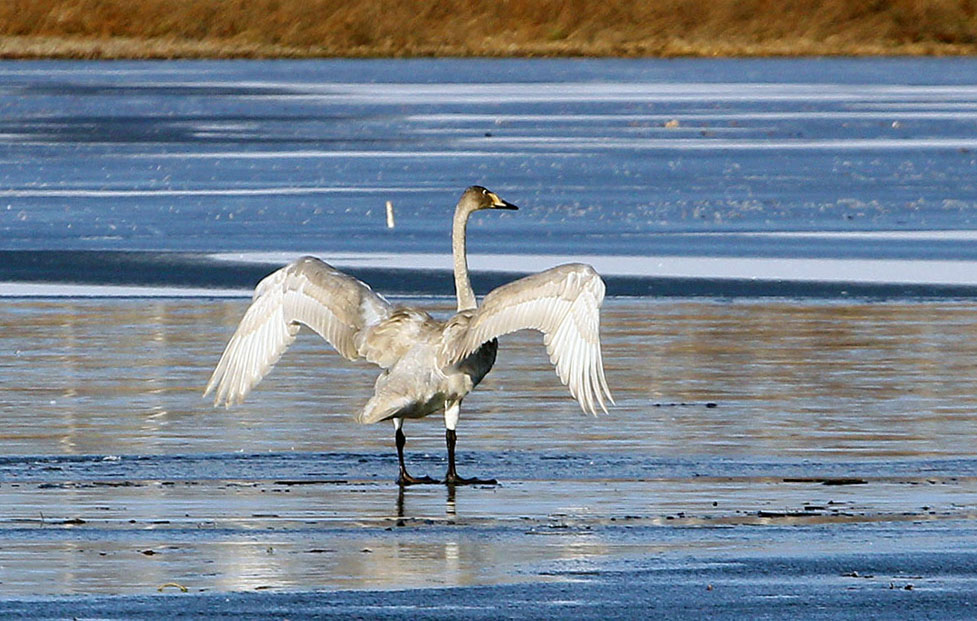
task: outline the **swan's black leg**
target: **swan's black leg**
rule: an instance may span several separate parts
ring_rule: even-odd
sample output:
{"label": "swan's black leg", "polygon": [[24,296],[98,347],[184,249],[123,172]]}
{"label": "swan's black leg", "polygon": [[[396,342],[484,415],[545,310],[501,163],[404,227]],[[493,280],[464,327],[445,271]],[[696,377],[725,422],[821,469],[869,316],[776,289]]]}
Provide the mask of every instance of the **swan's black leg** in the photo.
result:
{"label": "swan's black leg", "polygon": [[438,481],[428,476],[422,477],[414,477],[409,474],[405,466],[404,453],[404,447],[406,443],[406,437],[402,430],[398,427],[396,430],[395,439],[399,463],[399,476],[396,482],[402,486],[415,484],[432,483],[437,483]]}
{"label": "swan's black leg", "polygon": [[460,485],[473,484],[496,485],[498,484],[497,480],[493,479],[463,478],[456,473],[455,460],[456,431],[453,429],[446,429],[446,443],[449,463],[445,481],[446,485]]}

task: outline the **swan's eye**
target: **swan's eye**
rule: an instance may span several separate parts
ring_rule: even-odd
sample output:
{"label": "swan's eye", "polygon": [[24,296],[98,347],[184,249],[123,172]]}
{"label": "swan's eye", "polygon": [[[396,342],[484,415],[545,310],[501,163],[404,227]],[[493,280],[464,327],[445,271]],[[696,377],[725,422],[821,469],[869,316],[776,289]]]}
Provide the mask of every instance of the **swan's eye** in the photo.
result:
{"label": "swan's eye", "polygon": [[482,195],[488,196],[488,190],[483,188],[482,193],[484,194]]}

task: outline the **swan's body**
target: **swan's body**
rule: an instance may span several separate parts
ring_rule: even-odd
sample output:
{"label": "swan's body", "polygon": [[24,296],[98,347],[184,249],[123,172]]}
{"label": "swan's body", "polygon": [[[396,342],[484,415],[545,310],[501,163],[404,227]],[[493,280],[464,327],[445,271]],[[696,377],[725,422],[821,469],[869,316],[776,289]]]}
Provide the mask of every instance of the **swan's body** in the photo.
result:
{"label": "swan's body", "polygon": [[446,322],[439,322],[420,309],[393,306],[367,285],[313,257],[303,257],[263,279],[256,288],[253,301],[226,348],[206,388],[205,395],[216,388],[215,404],[240,402],[277,361],[304,324],[316,331],[349,360],[366,359],[384,369],[375,384],[375,393],[357,417],[360,423],[394,420],[402,484],[434,481],[409,476],[403,458],[404,435],[402,429],[404,419],[424,417],[435,412],[444,412],[449,463],[446,483],[495,481],[464,480],[456,475],[454,461],[455,431],[462,400],[490,371],[496,359],[498,336],[523,329],[541,330],[547,350],[560,378],[584,410],[596,414],[597,405],[606,412],[605,400],[613,402],[604,377],[599,338],[599,310],[604,294],[604,283],[590,265],[566,264],[508,283],[488,293],[479,309],[468,276],[465,243],[466,222],[470,214],[479,209],[516,209],[493,193],[475,185],[464,192],[454,215],[453,248],[458,312]]}

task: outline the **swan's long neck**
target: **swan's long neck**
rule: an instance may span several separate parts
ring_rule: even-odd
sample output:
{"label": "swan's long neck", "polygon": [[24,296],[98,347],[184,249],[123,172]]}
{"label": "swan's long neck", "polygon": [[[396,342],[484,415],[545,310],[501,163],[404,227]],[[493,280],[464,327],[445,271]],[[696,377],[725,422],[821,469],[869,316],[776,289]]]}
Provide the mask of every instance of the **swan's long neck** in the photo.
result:
{"label": "swan's long neck", "polygon": [[466,246],[466,233],[468,217],[473,212],[460,203],[456,209],[453,220],[452,239],[453,261],[458,311],[476,309],[476,298],[470,282],[467,263]]}

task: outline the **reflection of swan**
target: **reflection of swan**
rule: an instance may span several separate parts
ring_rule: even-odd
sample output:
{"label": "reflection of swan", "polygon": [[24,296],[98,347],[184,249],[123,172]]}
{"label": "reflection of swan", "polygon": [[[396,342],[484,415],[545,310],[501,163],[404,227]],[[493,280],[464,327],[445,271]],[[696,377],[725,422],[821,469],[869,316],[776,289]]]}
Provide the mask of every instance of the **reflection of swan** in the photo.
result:
{"label": "reflection of swan", "polygon": [[[405,485],[399,485],[395,507],[395,511],[397,519],[396,526],[405,526],[405,517],[407,517],[405,511]],[[456,485],[447,485],[446,488],[447,495],[446,499],[445,514],[450,518],[457,517],[456,498]]]}
{"label": "reflection of swan", "polygon": [[216,388],[215,404],[240,402],[273,366],[304,324],[317,332],[349,360],[364,358],[384,369],[375,384],[375,393],[357,418],[362,424],[393,419],[400,467],[399,484],[434,482],[430,477],[414,478],[407,473],[402,452],[406,441],[402,428],[404,418],[419,418],[443,410],[449,463],[445,483],[494,483],[494,480],[461,479],[455,471],[456,426],[462,400],[492,368],[497,354],[497,337],[523,328],[543,331],[546,348],[560,378],[585,411],[596,413],[596,405],[606,412],[605,398],[614,403],[604,377],[599,339],[599,308],[604,296],[604,283],[591,266],[569,263],[515,281],[490,291],[479,308],[469,280],[466,252],[466,227],[469,214],[481,209],[518,209],[483,187],[468,187],[456,206],[452,234],[454,267],[458,312],[446,322],[438,322],[424,311],[409,307],[395,307],[358,280],[335,269],[316,258],[304,257],[269,275],[258,284],[253,301],[228,344],[206,388],[205,395]]}

